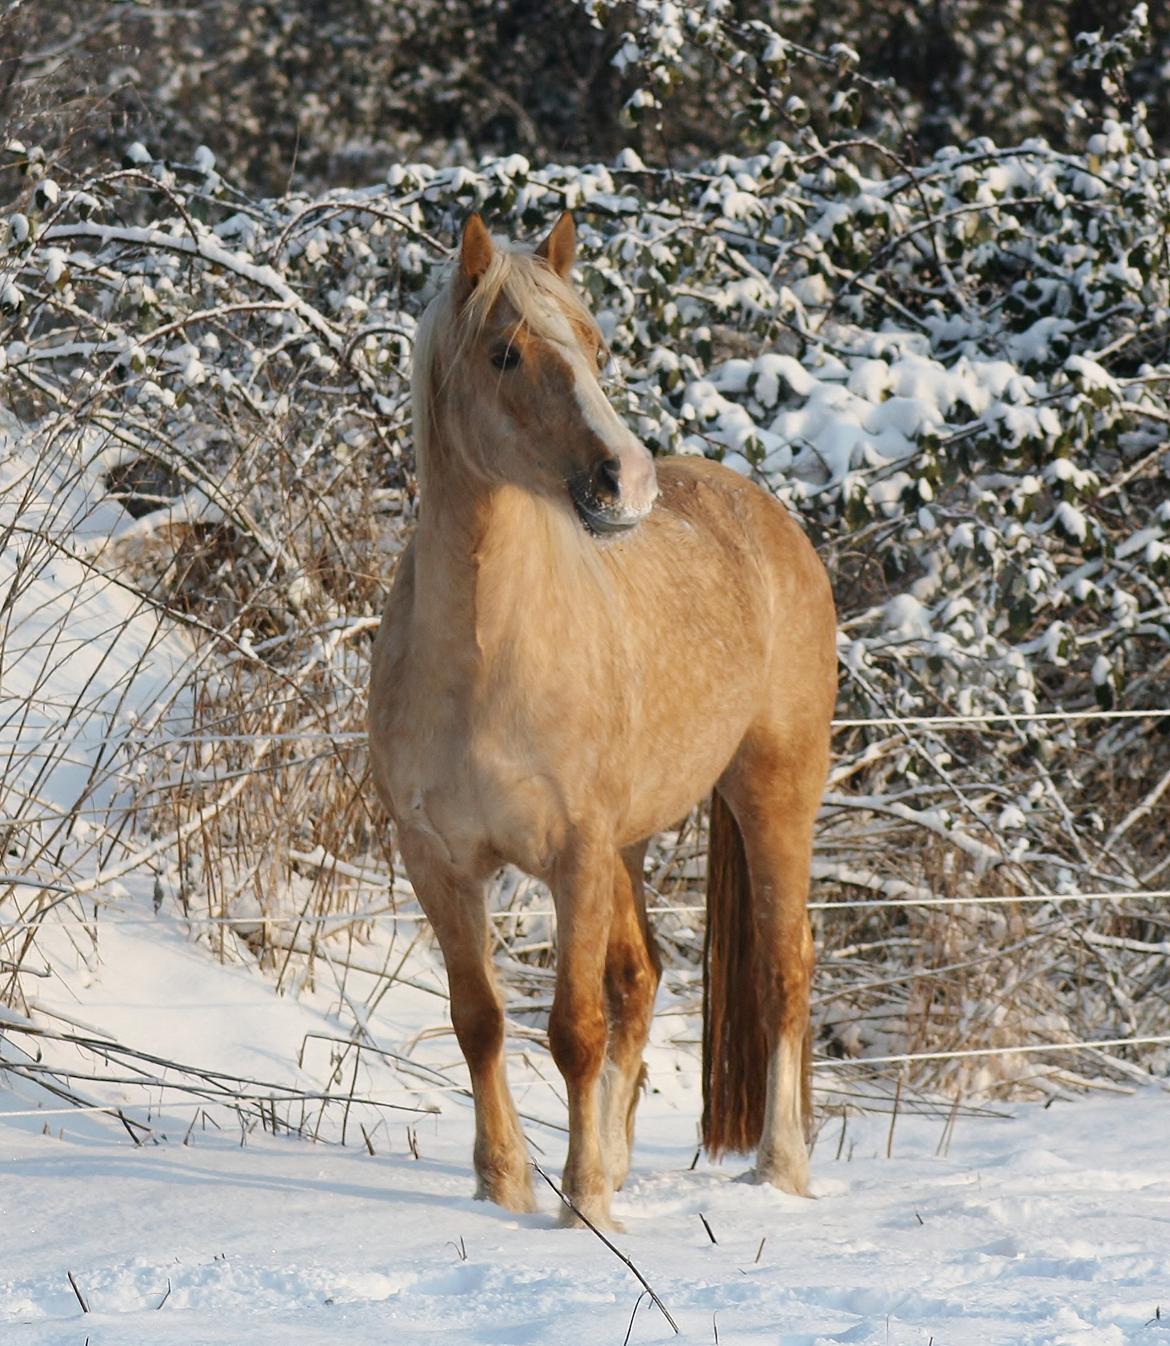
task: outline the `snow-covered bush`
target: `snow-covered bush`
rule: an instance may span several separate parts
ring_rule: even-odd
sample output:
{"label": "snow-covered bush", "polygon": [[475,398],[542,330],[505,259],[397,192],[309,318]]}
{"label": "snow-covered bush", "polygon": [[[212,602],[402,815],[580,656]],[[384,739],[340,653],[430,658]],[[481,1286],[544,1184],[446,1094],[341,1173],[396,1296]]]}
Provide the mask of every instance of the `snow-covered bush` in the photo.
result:
{"label": "snow-covered bush", "polygon": [[[842,719],[817,861],[821,896],[1042,898],[1010,907],[841,909],[821,916],[825,1035],[839,1051],[1134,1031],[1156,1011],[1119,982],[1116,963],[1153,978],[1165,923],[1149,905],[1061,904],[1062,895],[1159,888],[1168,873],[1158,809],[1170,775],[1163,718],[1035,721],[1038,711],[1163,708],[1170,641],[1170,348],[1170,163],[1149,132],[1142,102],[1101,120],[1077,147],[971,139],[912,163],[901,147],[855,129],[886,91],[863,75],[852,47],[800,48],[764,22],[739,23],[724,5],[651,3],[626,12],[616,56],[636,112],[651,124],[716,67],[727,120],[705,130],[722,148],[708,157],[658,165],[629,147],[610,162],[534,164],[518,153],[450,166],[397,161],[370,187],[257,198],[202,146],[180,162],[132,143],[122,168],[77,172],[38,146],[13,139],[2,153],[12,208],[0,229],[0,400],[30,426],[70,416],[99,447],[108,492],[141,518],[118,542],[125,576],[204,650],[194,733],[160,748],[138,825],[183,841],[153,860],[161,897],[215,916],[328,911],[343,902],[356,865],[383,871],[384,828],[361,789],[364,668],[385,582],[414,512],[407,383],[412,334],[466,213],[477,208],[505,235],[532,235],[566,206],[578,216],[579,280],[616,356],[610,396],[656,451],[718,456],[783,498],[813,534],[835,577],[841,617]],[[1121,91],[1146,19],[1137,6],[1127,35],[1080,42],[1080,66]],[[684,837],[656,859],[658,886],[694,896]],[[258,924],[253,946],[287,954],[290,940]],[[819,102],[792,71],[821,70]],[[958,726],[913,723],[937,715],[975,718]],[[666,923],[685,953],[689,925]]]}
{"label": "snow-covered bush", "polygon": [[[686,163],[727,150],[730,136],[756,149],[810,117],[839,116],[909,156],[987,134],[1003,145],[1041,134],[1058,149],[1079,147],[1093,123],[1140,102],[1160,138],[1169,126],[1163,74],[1170,52],[1170,10],[1153,4],[1135,25],[1133,0],[950,0],[945,4],[909,0],[754,0],[751,6],[701,0],[408,0],[252,0],[246,5],[192,5],[175,0],[144,6],[113,0],[39,0],[6,7],[0,18],[0,121],[22,139],[77,153],[80,164],[137,138],[155,150],[186,159],[200,143],[213,144],[223,170],[270,195],[296,184],[313,190],[371,180],[391,161],[469,162],[482,153],[522,152],[534,158],[610,158],[628,145],[655,162]],[[1118,77],[1102,78],[1102,62],[1086,61],[1082,31],[1105,34],[1107,64]]]}

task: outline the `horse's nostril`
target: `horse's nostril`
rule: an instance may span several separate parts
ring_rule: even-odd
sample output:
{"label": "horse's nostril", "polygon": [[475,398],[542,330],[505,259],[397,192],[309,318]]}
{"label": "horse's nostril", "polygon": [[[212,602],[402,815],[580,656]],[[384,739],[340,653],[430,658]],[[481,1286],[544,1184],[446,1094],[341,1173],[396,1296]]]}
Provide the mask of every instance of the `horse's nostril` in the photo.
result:
{"label": "horse's nostril", "polygon": [[620,480],[621,464],[617,458],[604,459],[598,466],[595,473],[595,490],[598,497],[604,500],[617,500],[621,493],[621,484]]}

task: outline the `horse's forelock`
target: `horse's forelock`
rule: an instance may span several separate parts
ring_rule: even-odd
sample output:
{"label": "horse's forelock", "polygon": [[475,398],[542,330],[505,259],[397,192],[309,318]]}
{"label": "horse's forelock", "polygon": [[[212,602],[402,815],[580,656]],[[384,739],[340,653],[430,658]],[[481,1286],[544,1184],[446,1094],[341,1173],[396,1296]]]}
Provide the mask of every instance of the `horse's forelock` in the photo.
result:
{"label": "horse's forelock", "polygon": [[[499,301],[506,301],[515,312],[524,328],[533,335],[562,341],[565,320],[596,330],[596,321],[576,292],[541,259],[529,250],[515,248],[505,242],[497,242],[490,267],[459,309],[451,302],[449,317],[460,329],[459,350],[479,336]],[[456,282],[454,276],[446,291],[453,301]]]}

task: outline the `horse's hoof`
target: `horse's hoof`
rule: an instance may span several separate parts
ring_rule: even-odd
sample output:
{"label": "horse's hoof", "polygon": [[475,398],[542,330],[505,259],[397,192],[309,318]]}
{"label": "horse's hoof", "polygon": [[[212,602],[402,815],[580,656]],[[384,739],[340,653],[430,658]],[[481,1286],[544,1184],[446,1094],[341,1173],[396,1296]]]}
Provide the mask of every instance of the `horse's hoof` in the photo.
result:
{"label": "horse's hoof", "polygon": [[[560,1225],[565,1228],[586,1228],[586,1219],[594,1229],[606,1232],[624,1233],[624,1226],[610,1214],[608,1199],[601,1196],[591,1197],[573,1198],[573,1204],[576,1210],[571,1209],[566,1205],[562,1205],[559,1220]],[[579,1218],[577,1212],[585,1218]]]}
{"label": "horse's hoof", "polygon": [[491,1202],[511,1212],[519,1214],[532,1214],[538,1209],[530,1180],[496,1179],[489,1181],[480,1178],[475,1193],[475,1199]]}
{"label": "horse's hoof", "polygon": [[770,1167],[763,1169],[757,1166],[739,1176],[735,1181],[755,1185],[769,1185],[787,1194],[808,1199],[814,1199],[808,1185],[807,1168],[803,1173],[781,1168]]}

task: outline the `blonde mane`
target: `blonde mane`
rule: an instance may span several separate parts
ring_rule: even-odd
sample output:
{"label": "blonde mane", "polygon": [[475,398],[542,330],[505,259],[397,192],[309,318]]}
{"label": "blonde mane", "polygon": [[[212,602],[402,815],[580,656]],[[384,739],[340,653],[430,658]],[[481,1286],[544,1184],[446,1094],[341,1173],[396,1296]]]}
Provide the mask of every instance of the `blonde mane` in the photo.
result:
{"label": "blonde mane", "polygon": [[416,471],[421,492],[425,498],[427,461],[433,445],[439,395],[468,350],[481,333],[497,303],[504,301],[515,311],[524,330],[555,342],[564,342],[564,323],[582,325],[602,339],[595,319],[577,293],[531,250],[493,237],[493,254],[487,270],[461,305],[457,301],[459,274],[458,262],[453,265],[440,292],[424,312],[415,336],[411,380],[412,416]]}

